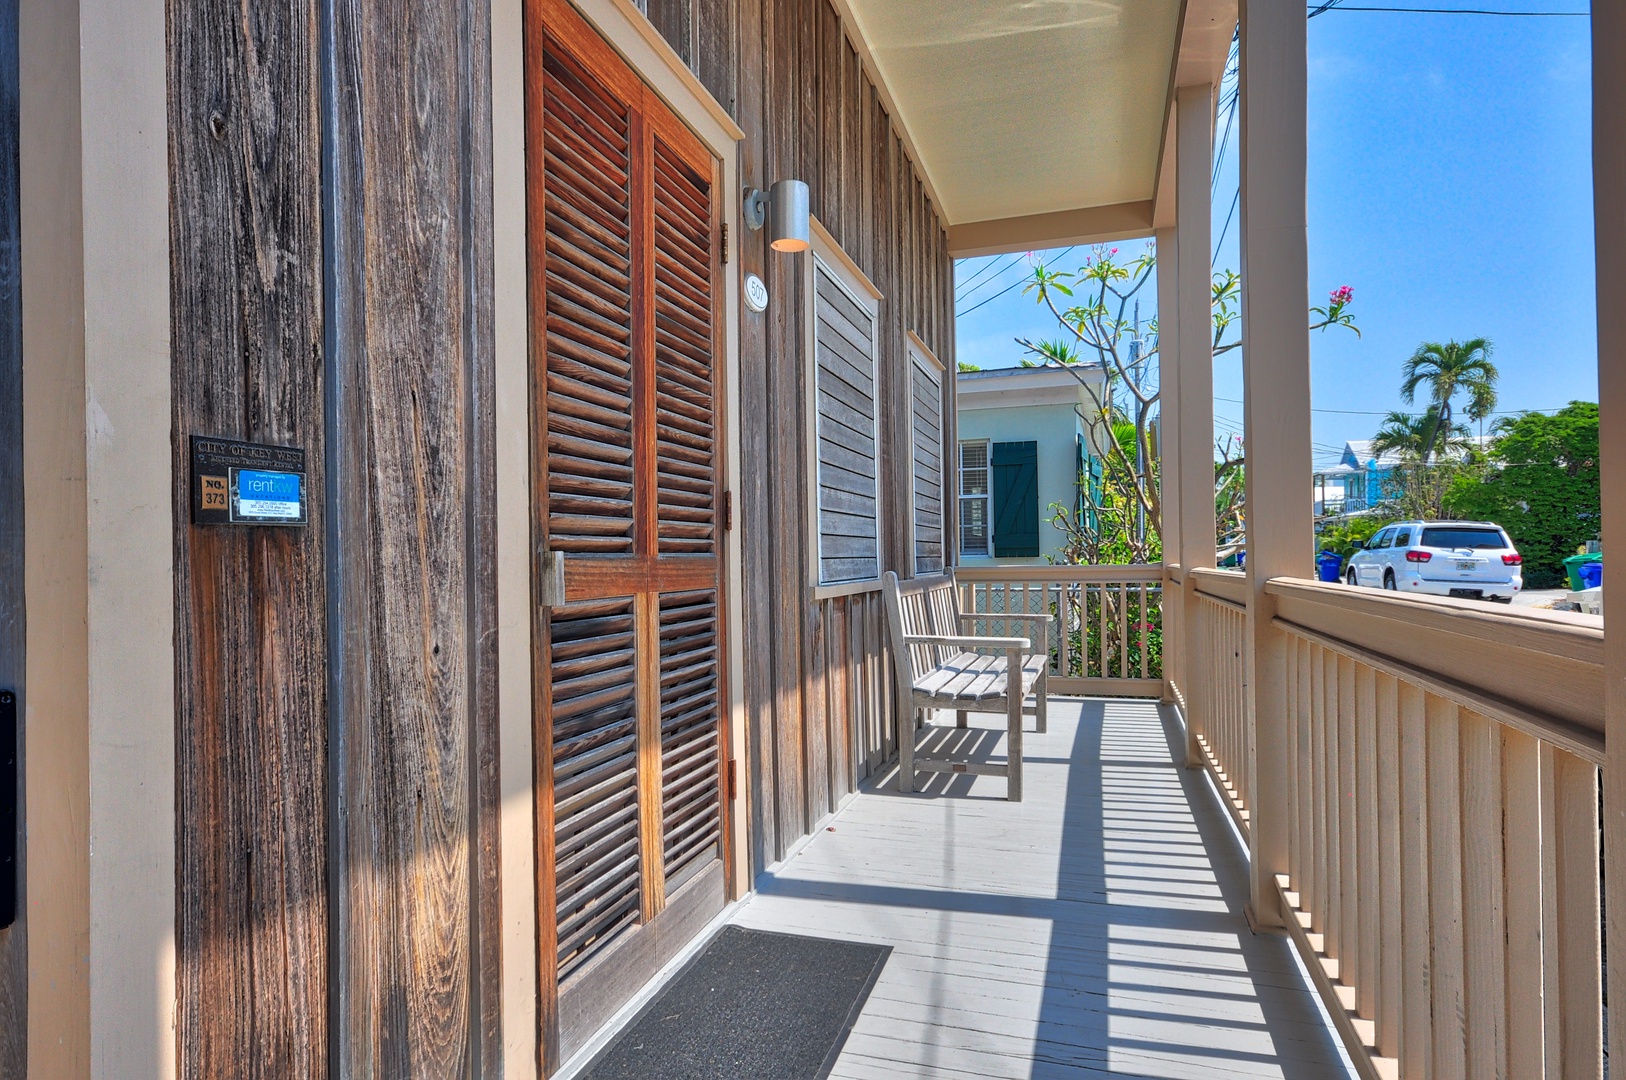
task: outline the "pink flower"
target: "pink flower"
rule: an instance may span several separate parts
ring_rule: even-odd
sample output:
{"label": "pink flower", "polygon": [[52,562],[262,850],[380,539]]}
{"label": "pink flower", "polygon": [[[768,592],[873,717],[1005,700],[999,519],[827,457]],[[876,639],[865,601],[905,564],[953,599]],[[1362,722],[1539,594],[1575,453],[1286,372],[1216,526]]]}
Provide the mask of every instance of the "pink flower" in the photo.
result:
{"label": "pink flower", "polygon": [[1345,285],[1332,291],[1329,295],[1331,302],[1336,305],[1346,305],[1353,301],[1353,290],[1351,286]]}

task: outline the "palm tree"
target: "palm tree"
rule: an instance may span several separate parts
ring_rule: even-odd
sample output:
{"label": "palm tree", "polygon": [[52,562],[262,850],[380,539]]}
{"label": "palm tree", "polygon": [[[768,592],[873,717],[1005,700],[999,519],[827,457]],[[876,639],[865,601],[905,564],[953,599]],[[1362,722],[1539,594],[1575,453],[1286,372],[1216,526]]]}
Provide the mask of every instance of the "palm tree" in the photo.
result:
{"label": "palm tree", "polygon": [[1423,342],[1403,366],[1402,396],[1409,403],[1414,401],[1417,390],[1426,385],[1431,409],[1436,418],[1433,430],[1425,441],[1420,455],[1425,461],[1429,457],[1440,434],[1454,429],[1452,402],[1460,393],[1470,395],[1467,412],[1470,419],[1481,420],[1493,412],[1496,404],[1495,383],[1499,373],[1490,359],[1494,346],[1488,339],[1477,338],[1464,342]]}
{"label": "palm tree", "polygon": [[1389,413],[1372,441],[1371,449],[1374,457],[1389,453],[1396,453],[1425,462],[1432,451],[1431,440],[1438,442],[1442,453],[1464,448],[1470,432],[1466,425],[1458,424],[1445,431],[1442,439],[1435,437],[1441,432],[1438,410],[1432,406],[1421,415],[1394,411]]}

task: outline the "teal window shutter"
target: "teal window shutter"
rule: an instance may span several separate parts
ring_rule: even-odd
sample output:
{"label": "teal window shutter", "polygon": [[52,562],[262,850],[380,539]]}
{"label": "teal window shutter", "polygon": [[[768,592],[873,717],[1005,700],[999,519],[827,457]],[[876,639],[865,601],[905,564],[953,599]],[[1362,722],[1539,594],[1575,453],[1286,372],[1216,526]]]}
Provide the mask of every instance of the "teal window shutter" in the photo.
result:
{"label": "teal window shutter", "polygon": [[993,554],[997,557],[1035,557],[1039,555],[1039,526],[1037,476],[1037,442],[993,443],[991,458],[993,514]]}

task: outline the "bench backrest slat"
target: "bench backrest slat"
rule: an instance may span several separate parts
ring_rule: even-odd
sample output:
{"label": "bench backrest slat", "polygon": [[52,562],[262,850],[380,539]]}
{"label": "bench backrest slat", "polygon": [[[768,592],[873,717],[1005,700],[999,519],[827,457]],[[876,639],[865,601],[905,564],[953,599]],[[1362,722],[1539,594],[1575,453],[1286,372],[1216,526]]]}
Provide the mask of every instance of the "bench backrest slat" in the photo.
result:
{"label": "bench backrest slat", "polygon": [[885,596],[896,676],[902,686],[911,688],[958,650],[941,646],[919,645],[903,647],[904,637],[916,635],[952,636],[960,633],[958,599],[953,569],[941,574],[902,581],[890,570],[883,577],[883,592]]}

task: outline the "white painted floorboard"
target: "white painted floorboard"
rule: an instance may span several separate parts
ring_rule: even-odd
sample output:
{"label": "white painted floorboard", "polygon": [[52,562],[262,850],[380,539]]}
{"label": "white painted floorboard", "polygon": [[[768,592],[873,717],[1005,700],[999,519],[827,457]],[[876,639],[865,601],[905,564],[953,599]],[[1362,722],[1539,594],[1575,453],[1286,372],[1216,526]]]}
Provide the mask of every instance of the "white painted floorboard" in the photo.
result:
{"label": "white painted floorboard", "polygon": [[[924,792],[900,796],[893,773],[881,776],[781,869],[758,880],[758,893],[733,919],[740,926],[888,944],[893,950],[834,1071],[840,1078],[1060,1078],[1114,1076],[1173,1078],[1275,1077],[1298,1080],[1348,1076],[1347,1063],[1284,937],[1251,935],[1244,917],[1247,860],[1202,774],[1177,767],[1158,707],[1146,702],[1051,699],[1048,735],[1026,734],[1025,802],[1008,803],[1003,778],[935,775]],[[962,744],[977,757],[1003,757],[1003,717],[974,716],[971,730],[956,733],[946,712],[931,739]]]}

